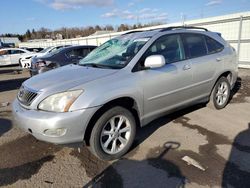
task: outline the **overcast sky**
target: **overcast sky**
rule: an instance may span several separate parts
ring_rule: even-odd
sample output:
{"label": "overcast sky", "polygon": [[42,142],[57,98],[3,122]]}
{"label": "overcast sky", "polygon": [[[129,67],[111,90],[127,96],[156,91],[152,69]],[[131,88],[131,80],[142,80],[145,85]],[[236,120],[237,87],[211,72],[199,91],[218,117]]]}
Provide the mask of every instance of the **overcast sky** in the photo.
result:
{"label": "overcast sky", "polygon": [[17,33],[21,34],[25,33],[27,29],[37,29],[44,27],[51,29],[56,29],[62,27],[80,27],[110,24],[116,26],[122,23],[132,24],[141,23],[146,23],[159,21],[168,23],[180,21],[181,19],[181,15],[185,15],[187,20],[220,15],[245,11],[250,11],[250,0],[168,0],[0,0],[0,34],[7,33]]}

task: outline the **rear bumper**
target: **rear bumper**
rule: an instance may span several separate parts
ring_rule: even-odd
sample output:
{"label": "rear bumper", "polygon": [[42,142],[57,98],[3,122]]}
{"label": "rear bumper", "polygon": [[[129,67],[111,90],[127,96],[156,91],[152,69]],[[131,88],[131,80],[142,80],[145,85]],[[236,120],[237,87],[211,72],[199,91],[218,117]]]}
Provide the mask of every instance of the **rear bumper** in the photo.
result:
{"label": "rear bumper", "polygon": [[[57,144],[65,144],[78,142],[82,142],[84,137],[85,131],[89,121],[98,108],[98,107],[91,108],[79,110],[71,112],[59,113],[39,111],[37,110],[27,110],[20,106],[19,101],[15,100],[12,107],[13,111],[14,120],[15,124],[26,132],[31,134],[39,140]],[[45,134],[46,130],[56,130],[58,129],[62,129],[66,130],[65,134],[61,135],[53,136]]]}

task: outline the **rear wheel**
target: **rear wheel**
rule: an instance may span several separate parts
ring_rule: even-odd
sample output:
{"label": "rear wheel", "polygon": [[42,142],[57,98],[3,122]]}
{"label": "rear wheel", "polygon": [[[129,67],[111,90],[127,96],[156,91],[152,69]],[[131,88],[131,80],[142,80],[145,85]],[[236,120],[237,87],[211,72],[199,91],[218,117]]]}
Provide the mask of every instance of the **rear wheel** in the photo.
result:
{"label": "rear wheel", "polygon": [[130,111],[125,108],[117,106],[112,108],[107,111],[99,118],[95,124],[91,134],[90,141],[90,147],[92,151],[95,155],[101,159],[106,160],[111,160],[119,158],[127,152],[131,146],[133,142],[135,135],[136,129],[136,125],[134,117]]}
{"label": "rear wheel", "polygon": [[217,82],[214,87],[212,92],[210,98],[209,106],[214,108],[216,109],[220,109],[224,108],[227,104],[229,99],[231,90],[230,89],[230,85],[228,79],[224,77],[221,77]]}

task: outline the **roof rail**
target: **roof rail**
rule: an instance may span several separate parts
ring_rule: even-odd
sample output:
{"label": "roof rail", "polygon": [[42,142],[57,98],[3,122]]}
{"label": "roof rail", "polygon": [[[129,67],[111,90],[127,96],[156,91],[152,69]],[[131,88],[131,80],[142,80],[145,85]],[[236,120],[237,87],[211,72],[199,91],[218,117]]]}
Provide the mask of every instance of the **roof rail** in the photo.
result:
{"label": "roof rail", "polygon": [[134,31],[130,31],[123,34],[121,35],[125,35],[133,33],[142,32],[146,30],[136,30]]}
{"label": "roof rail", "polygon": [[168,31],[176,29],[198,29],[208,31],[208,29],[201,27],[187,26],[174,26],[170,27],[164,28],[161,30],[161,32],[166,31]]}
{"label": "roof rail", "polygon": [[165,28],[159,28],[151,29],[147,29],[143,28],[145,29],[141,28],[141,30],[136,30],[126,32],[128,33],[121,34],[124,35],[134,33],[143,32],[152,31],[159,30],[162,31],[160,30]]}
{"label": "roof rail", "polygon": [[198,29],[206,31],[208,31],[208,29],[202,27],[188,26],[170,26],[172,27],[158,28],[146,30],[139,30],[129,31],[126,33],[125,33],[121,35],[125,35],[133,33],[142,32],[149,31],[160,30],[160,32],[166,31],[170,31],[176,29]]}

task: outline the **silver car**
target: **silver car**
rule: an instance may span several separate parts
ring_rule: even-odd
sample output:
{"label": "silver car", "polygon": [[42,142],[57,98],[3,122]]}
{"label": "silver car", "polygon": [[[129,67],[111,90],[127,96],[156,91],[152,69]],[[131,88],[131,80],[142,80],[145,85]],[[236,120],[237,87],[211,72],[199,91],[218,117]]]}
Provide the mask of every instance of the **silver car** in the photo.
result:
{"label": "silver car", "polygon": [[235,50],[217,33],[202,28],[186,27],[171,27],[155,30],[131,32],[110,40],[94,50],[77,65],[68,65],[31,78],[23,83],[16,99],[13,104],[13,112],[17,125],[34,136],[39,140],[59,144],[79,142],[85,142],[96,156],[105,160],[110,160],[118,158],[125,154],[131,146],[135,137],[137,126],[144,126],[156,118],[186,106],[209,101],[215,109],[223,109],[228,102],[231,90],[235,84],[238,72]]}

